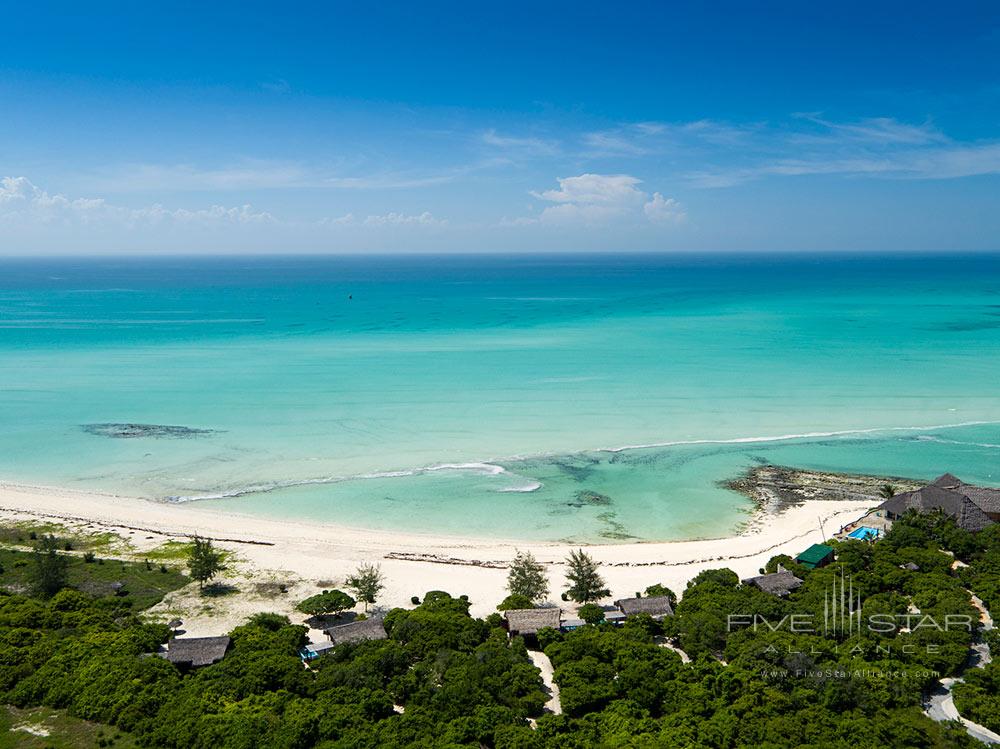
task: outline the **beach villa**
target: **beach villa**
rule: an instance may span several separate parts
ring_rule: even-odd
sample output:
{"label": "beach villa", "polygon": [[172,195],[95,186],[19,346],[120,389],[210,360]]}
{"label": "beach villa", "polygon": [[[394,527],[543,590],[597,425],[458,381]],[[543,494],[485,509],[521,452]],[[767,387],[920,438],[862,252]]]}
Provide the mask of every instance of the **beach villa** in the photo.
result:
{"label": "beach villa", "polygon": [[753,577],[742,580],[743,585],[751,585],[766,593],[780,597],[785,597],[793,590],[802,585],[803,581],[790,572],[779,565],[776,572]]}
{"label": "beach villa", "polygon": [[222,660],[231,642],[230,637],[226,636],[213,637],[172,638],[167,644],[167,650],[159,655],[180,668],[195,668],[214,664]]}
{"label": "beach villa", "polygon": [[1000,514],[1000,490],[977,487],[965,484],[951,474],[945,474],[930,484],[914,491],[897,494],[879,505],[875,514],[891,522],[899,518],[911,509],[921,513],[940,512],[954,519],[959,528],[972,532],[977,532],[992,524]]}
{"label": "beach villa", "polygon": [[842,528],[836,538],[843,540],[876,540],[891,528],[893,523],[910,510],[920,513],[940,512],[953,519],[958,527],[970,532],[977,532],[996,522],[1000,522],[1000,489],[981,487],[968,484],[947,472],[925,486],[915,490],[899,493],[884,501],[861,519]]}
{"label": "beach villa", "polygon": [[544,628],[560,629],[561,623],[561,611],[558,607],[509,610],[503,613],[504,623],[510,637],[521,636],[527,639],[537,639],[538,632]]}
{"label": "beach villa", "polygon": [[366,641],[387,639],[387,634],[380,619],[364,619],[359,621],[333,627],[324,630],[331,642],[332,646],[348,643],[354,643]]}
{"label": "beach villa", "polygon": [[643,598],[629,598],[616,600],[615,605],[624,617],[640,614],[647,614],[654,619],[661,619],[667,616],[671,616],[674,614],[669,596],[654,596]]}

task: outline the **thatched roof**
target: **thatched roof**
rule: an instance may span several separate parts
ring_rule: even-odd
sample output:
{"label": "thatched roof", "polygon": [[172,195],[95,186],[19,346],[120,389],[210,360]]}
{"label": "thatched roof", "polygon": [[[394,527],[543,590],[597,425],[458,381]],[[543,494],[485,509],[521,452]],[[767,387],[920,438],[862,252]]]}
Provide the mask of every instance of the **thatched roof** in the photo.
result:
{"label": "thatched roof", "polygon": [[536,608],[532,609],[518,609],[505,611],[504,615],[508,630],[511,634],[530,635],[536,635],[541,628],[549,627],[558,630],[560,626],[561,612],[560,608]]}
{"label": "thatched roof", "polygon": [[387,639],[387,634],[380,619],[366,619],[333,627],[324,630],[332,643],[336,645],[373,640],[380,640]]}
{"label": "thatched roof", "polygon": [[946,473],[935,480],[931,485],[959,493],[967,497],[986,513],[991,514],[1000,514],[1000,489],[981,487],[965,483],[950,473]]}
{"label": "thatched roof", "polygon": [[931,484],[918,490],[895,495],[881,504],[880,508],[893,515],[900,516],[910,509],[923,513],[927,512],[940,511],[953,518],[959,527],[974,532],[989,526],[992,522],[982,509],[968,497],[957,491]]}
{"label": "thatched roof", "polygon": [[792,572],[783,569],[777,572],[748,578],[741,581],[746,585],[752,585],[769,594],[783,597],[787,595],[793,590],[802,585],[803,581],[795,576]]}
{"label": "thatched roof", "polygon": [[616,600],[615,604],[625,615],[630,616],[643,613],[655,618],[674,615],[669,596],[654,596],[645,598],[629,598]]}
{"label": "thatched roof", "polygon": [[176,665],[194,667],[207,666],[222,660],[230,643],[230,639],[227,635],[218,637],[176,638],[169,640],[166,652],[161,655]]}

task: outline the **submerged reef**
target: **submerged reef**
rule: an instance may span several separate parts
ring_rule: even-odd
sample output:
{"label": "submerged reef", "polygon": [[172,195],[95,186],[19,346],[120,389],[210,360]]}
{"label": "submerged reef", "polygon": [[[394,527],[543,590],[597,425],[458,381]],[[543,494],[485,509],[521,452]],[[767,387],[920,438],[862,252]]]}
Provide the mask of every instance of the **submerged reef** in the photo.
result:
{"label": "submerged reef", "polygon": [[200,437],[217,433],[218,430],[194,428],[185,426],[127,423],[94,423],[81,425],[82,430],[93,435],[116,439],[157,438],[171,438],[176,439]]}

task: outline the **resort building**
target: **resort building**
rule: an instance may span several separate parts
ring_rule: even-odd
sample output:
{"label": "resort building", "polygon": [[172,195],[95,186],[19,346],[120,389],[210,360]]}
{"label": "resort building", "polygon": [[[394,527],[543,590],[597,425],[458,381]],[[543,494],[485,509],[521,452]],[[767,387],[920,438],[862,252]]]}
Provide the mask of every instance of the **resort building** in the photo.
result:
{"label": "resort building", "polygon": [[[952,489],[942,488],[936,482],[917,490],[898,494],[882,503],[878,508],[884,512],[886,520],[895,521],[911,509],[921,513],[928,513],[938,511],[954,519],[959,528],[975,533],[994,523],[982,508],[965,494]],[[937,481],[947,478],[947,474]]]}
{"label": "resort building", "polygon": [[766,593],[780,597],[785,597],[793,590],[802,585],[803,581],[790,572],[779,565],[776,572],[748,578],[741,581],[745,585],[751,585]]}
{"label": "resort building", "polygon": [[823,544],[814,544],[807,549],[799,554],[795,559],[796,562],[809,569],[813,569],[825,566],[834,560],[834,548]]}
{"label": "resort building", "polygon": [[222,660],[231,642],[229,636],[219,636],[221,637],[175,638],[168,641],[166,651],[159,654],[172,663],[181,668],[192,668],[210,665]]}
{"label": "resort building", "polygon": [[330,639],[332,646],[348,643],[387,639],[387,634],[380,619],[366,619],[329,628],[324,631]]}
{"label": "resort building", "polygon": [[968,498],[975,504],[994,522],[1000,522],[1000,489],[980,487],[967,484],[950,473],[946,473],[935,480],[931,485],[961,494]]}
{"label": "resort building", "polygon": [[521,609],[505,611],[503,615],[506,629],[511,637],[520,636],[531,639],[536,638],[539,631],[545,627],[560,630],[561,618],[561,609],[553,607],[547,608]]}
{"label": "resort building", "polygon": [[647,614],[654,619],[661,619],[674,614],[669,596],[656,596],[643,598],[628,598],[615,601],[615,605],[623,615],[630,616],[641,614]]}

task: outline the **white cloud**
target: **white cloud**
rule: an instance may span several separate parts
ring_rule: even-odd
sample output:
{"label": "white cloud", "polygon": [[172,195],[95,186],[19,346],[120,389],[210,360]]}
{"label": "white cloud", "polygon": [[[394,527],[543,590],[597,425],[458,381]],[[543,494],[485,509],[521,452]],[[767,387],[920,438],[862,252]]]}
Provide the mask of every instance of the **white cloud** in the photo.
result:
{"label": "white cloud", "polygon": [[929,123],[915,125],[901,122],[893,118],[881,117],[869,118],[854,122],[837,122],[825,119],[817,115],[803,114],[801,118],[819,125],[829,131],[829,135],[836,138],[854,140],[861,142],[888,145],[919,145],[946,142],[948,138]]}
{"label": "white cloud", "polygon": [[446,221],[435,218],[430,212],[425,211],[419,214],[411,215],[402,213],[392,212],[381,215],[369,215],[364,221],[365,226],[441,226],[446,224]]}
{"label": "white cloud", "polygon": [[654,223],[661,223],[678,222],[684,219],[685,213],[678,202],[672,198],[665,198],[658,192],[654,192],[651,200],[644,204],[643,211],[647,218]]}
{"label": "white cloud", "polygon": [[482,133],[481,138],[483,143],[498,149],[510,151],[522,151],[540,154],[554,154],[559,150],[557,144],[551,141],[535,137],[501,135],[494,129],[490,129]]}
{"label": "white cloud", "polygon": [[251,224],[274,223],[276,219],[269,213],[255,210],[248,204],[236,207],[215,205],[202,209],[168,209],[159,204],[138,208],[129,208],[110,204],[102,198],[69,198],[60,194],[50,194],[22,176],[0,178],[0,219],[25,224],[64,224],[113,225],[130,227],[142,224],[162,224],[166,222],[185,224]]}
{"label": "white cloud", "polygon": [[[635,156],[647,154],[652,150],[649,145],[629,135],[613,131],[601,131],[583,134],[583,143],[588,149],[588,155],[594,157],[622,155]],[[644,135],[655,134],[643,128],[640,133]]]}
{"label": "white cloud", "polygon": [[560,186],[559,190],[547,190],[540,193],[530,193],[537,198],[557,203],[596,204],[626,203],[644,198],[644,193],[635,186],[642,182],[637,178],[627,175],[603,175],[588,173],[574,177],[556,178]]}
{"label": "white cloud", "polygon": [[[522,219],[520,223],[559,223],[603,224],[618,221],[639,221],[643,219],[661,224],[668,220],[678,220],[684,215],[680,205],[673,199],[667,199],[658,193],[651,195],[638,188],[642,181],[630,175],[604,175],[588,173],[573,177],[558,178],[559,189],[531,193],[535,198],[556,204],[545,208],[537,219]],[[509,224],[519,223],[517,219]]]}

